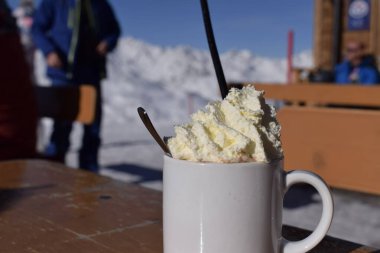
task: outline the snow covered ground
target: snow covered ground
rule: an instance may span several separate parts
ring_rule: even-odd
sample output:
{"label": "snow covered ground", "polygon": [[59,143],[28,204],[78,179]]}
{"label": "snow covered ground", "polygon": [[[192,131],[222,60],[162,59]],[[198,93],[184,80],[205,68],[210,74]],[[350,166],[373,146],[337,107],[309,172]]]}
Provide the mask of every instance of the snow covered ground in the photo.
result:
{"label": "snow covered ground", "polygon": [[[141,105],[147,110],[162,136],[171,136],[173,125],[188,120],[189,113],[203,106],[209,101],[219,98],[217,83],[211,61],[208,52],[184,46],[166,48],[153,45],[131,38],[127,38],[120,41],[118,48],[109,58],[108,71],[110,76],[103,83],[104,114],[102,138],[103,142],[100,154],[100,160],[102,167],[101,174],[123,181],[138,184],[157,190],[162,190],[162,152],[151,138],[138,118],[136,108]],[[334,236],[361,243],[380,247],[380,198],[368,195],[338,191],[334,191],[336,213],[330,234]],[[226,77],[229,81],[285,82],[286,59],[273,59],[257,56],[248,51],[230,51],[221,55]],[[321,211],[321,205],[318,195],[308,188],[293,189],[288,195],[285,203],[284,222],[296,226],[313,229],[318,221]],[[81,131],[77,126],[72,136],[73,146],[68,157],[68,164],[75,167]],[[304,52],[295,56],[295,65],[308,67],[312,65],[311,52]],[[40,83],[47,84],[48,80],[43,76],[44,66],[41,55],[38,55],[36,72]],[[48,139],[50,122],[45,119],[42,144]]]}

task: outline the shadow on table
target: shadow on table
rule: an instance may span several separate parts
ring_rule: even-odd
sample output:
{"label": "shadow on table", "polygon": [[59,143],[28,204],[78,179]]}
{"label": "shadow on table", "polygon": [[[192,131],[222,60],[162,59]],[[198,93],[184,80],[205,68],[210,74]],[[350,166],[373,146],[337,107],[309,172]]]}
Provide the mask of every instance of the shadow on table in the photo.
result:
{"label": "shadow on table", "polygon": [[[351,253],[358,252],[367,253],[380,253],[380,251],[375,249],[373,250],[368,248],[368,249],[362,246],[355,243],[327,236],[323,240],[320,244],[310,251],[310,253]],[[285,238],[292,241],[302,240],[312,233],[307,230],[302,229],[284,225],[282,233]]]}
{"label": "shadow on table", "polygon": [[139,184],[154,181],[162,181],[162,172],[163,171],[152,168],[142,166],[134,164],[120,164],[118,165],[112,165],[105,167],[108,169],[113,170],[119,172],[123,172],[134,176],[138,176],[140,178],[137,180],[132,182],[135,184]]}
{"label": "shadow on table", "polygon": [[318,194],[316,190],[312,187],[308,185],[304,184],[300,184],[298,185],[292,186],[286,194],[284,200],[284,208],[290,209],[294,209],[305,206],[315,203],[321,202],[317,200],[313,197]]}
{"label": "shadow on table", "polygon": [[36,194],[36,191],[54,187],[54,185],[50,184],[46,185],[44,185],[31,187],[9,188],[3,189],[5,188],[0,188],[0,212],[4,211],[10,208],[19,201],[24,198],[26,198],[32,196]]}

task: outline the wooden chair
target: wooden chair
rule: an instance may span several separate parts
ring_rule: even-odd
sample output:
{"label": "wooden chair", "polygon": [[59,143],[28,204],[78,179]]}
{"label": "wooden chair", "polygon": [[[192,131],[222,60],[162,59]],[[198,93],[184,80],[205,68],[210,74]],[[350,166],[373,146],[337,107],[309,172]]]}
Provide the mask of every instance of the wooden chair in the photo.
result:
{"label": "wooden chair", "polygon": [[[285,166],[286,170],[299,169],[306,169],[317,173],[321,176],[333,187],[371,193],[380,194],[380,87],[348,86],[327,85],[323,84],[303,85],[281,85],[277,84],[269,85],[254,85],[257,89],[266,91],[266,98],[290,102],[290,106],[281,107],[277,114],[282,127],[282,137],[285,159]],[[304,106],[298,106],[299,102],[303,102]]]}
{"label": "wooden chair", "polygon": [[95,117],[96,100],[97,98],[96,90],[93,86],[87,85],[83,85],[76,87],[44,87],[36,86],[35,89],[39,117],[48,117],[48,118],[79,122],[85,124],[91,124]]}

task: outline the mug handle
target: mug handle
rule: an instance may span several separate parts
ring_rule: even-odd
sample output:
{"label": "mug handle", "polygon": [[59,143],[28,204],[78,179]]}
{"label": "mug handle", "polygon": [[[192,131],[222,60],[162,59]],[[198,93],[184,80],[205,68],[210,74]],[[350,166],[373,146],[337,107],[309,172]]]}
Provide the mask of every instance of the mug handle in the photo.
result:
{"label": "mug handle", "polygon": [[294,241],[296,242],[289,241],[283,238],[282,241],[283,253],[305,253],[309,251],[317,245],[325,236],[331,224],[333,216],[334,209],[332,196],[328,186],[319,176],[311,172],[307,171],[298,170],[286,173],[285,182],[285,192],[293,185],[299,183],[305,183],[309,184],[315,188],[320,195],[322,199],[323,209],[321,218],[315,230],[306,238],[300,241]]}

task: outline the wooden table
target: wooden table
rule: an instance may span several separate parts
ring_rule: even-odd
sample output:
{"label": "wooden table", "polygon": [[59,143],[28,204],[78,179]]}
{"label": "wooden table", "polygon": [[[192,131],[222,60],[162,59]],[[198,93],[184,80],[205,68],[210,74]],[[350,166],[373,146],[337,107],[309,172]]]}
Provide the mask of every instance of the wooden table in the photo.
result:
{"label": "wooden table", "polygon": [[[69,169],[62,165],[38,160],[32,161],[17,161],[0,163],[0,252],[13,253],[68,253],[162,253],[162,226],[161,193],[85,172]],[[310,252],[337,253],[353,252],[359,253],[380,251],[352,243],[328,237],[315,249]],[[309,232],[285,226],[284,233],[287,238],[294,239],[304,236]]]}

